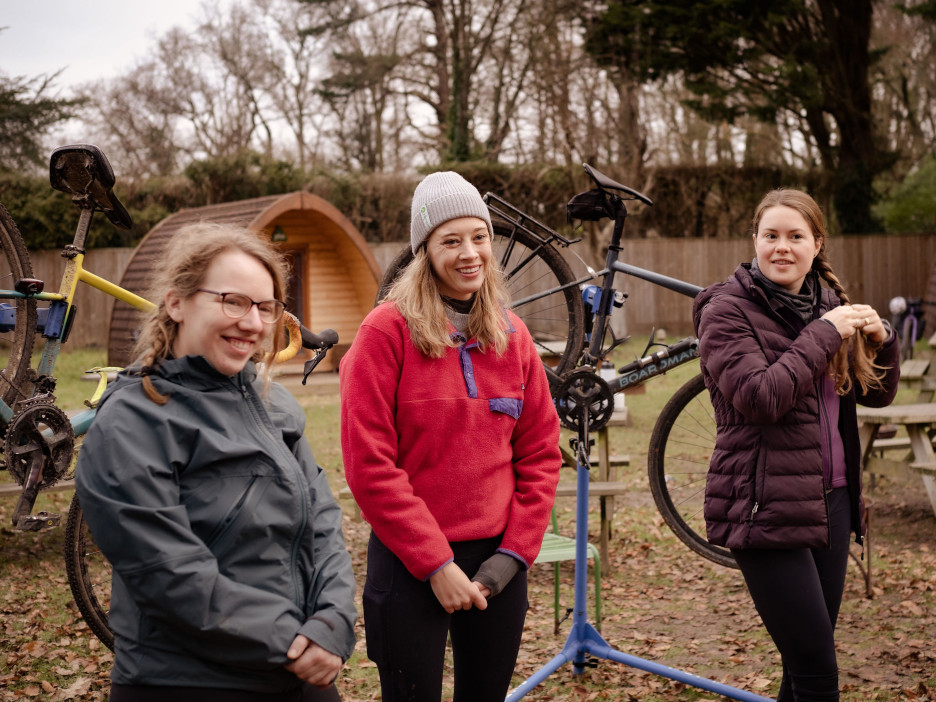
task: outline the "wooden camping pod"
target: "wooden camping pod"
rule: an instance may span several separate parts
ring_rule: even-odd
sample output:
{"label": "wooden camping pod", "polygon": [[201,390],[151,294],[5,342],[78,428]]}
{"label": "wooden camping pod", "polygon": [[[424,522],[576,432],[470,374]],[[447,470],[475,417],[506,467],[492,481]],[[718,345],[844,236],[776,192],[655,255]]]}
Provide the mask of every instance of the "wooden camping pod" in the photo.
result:
{"label": "wooden camping pod", "polygon": [[[365,240],[347,218],[322,198],[305,192],[285,194],[184,210],[165,218],[145,236],[125,269],[120,286],[142,295],[146,294],[149,274],[171,237],[183,226],[199,222],[230,223],[256,230],[260,236],[271,237],[289,258],[291,265],[288,308],[315,332],[329,327],[338,331],[340,342],[319,367],[323,371],[336,369],[341,356],[351,343],[362,320],[372,308],[377,293],[380,270]],[[125,366],[131,361],[130,354],[140,326],[141,313],[125,303],[116,300],[112,309],[108,346],[108,365]],[[297,364],[306,359],[307,354],[300,354]]]}

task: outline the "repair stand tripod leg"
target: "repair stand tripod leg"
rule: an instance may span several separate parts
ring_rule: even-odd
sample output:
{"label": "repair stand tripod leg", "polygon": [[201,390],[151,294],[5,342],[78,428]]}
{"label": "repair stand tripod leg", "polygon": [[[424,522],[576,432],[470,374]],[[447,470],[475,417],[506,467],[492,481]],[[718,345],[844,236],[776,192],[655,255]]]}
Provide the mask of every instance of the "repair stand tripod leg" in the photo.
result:
{"label": "repair stand tripod leg", "polygon": [[586,417],[580,430],[576,448],[577,462],[576,541],[573,624],[571,631],[561,651],[544,666],[508,695],[505,702],[516,702],[537,686],[563,665],[569,662],[573,663],[573,674],[578,676],[584,672],[584,667],[594,665],[586,660],[586,654],[598,658],[617,662],[671,679],[733,699],[749,702],[770,702],[767,698],[682,671],[617,651],[610,646],[587,620],[586,602],[587,588],[587,562],[588,504],[589,479],[588,472],[588,422]]}

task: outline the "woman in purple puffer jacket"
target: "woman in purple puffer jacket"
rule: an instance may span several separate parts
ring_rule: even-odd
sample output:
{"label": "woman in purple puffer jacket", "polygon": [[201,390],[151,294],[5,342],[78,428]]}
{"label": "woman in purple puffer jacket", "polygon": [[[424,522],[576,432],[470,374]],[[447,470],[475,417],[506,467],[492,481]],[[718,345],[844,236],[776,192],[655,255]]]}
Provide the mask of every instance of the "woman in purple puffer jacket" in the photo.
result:
{"label": "woman in purple puffer jacket", "polygon": [[[738,267],[731,279],[705,289],[696,299],[692,315],[700,341],[701,368],[716,414],[718,433],[706,483],[705,514],[708,540],[733,551],[759,614],[781,655],[784,670],[777,702],[839,700],[838,673],[834,644],[834,629],[843,593],[850,533],[861,543],[864,528],[856,405],[886,406],[894,399],[899,373],[899,351],[895,333],[870,305],[851,304],[825,256],[826,230],[821,210],[809,194],[783,189],[768,193],[757,208],[753,220],[755,259]],[[822,288],[820,277],[831,287]]]}

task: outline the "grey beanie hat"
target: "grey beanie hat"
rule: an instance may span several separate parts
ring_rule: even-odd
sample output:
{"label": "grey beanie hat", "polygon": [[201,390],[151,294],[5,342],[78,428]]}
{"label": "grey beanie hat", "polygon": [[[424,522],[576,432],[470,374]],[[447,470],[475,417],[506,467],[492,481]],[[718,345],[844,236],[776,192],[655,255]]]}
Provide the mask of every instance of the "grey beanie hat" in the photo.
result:
{"label": "grey beanie hat", "polygon": [[413,195],[411,215],[411,248],[414,253],[436,228],[447,221],[462,217],[478,217],[486,223],[489,232],[493,238],[493,229],[489,212],[478,190],[458,173],[450,171],[432,173],[425,177],[417,187]]}

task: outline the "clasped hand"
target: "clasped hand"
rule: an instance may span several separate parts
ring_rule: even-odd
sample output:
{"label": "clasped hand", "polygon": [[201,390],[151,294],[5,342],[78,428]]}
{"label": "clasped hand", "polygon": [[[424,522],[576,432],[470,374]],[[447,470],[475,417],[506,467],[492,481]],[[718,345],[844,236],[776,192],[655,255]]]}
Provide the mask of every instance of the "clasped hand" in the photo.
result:
{"label": "clasped hand", "polygon": [[284,666],[289,671],[305,682],[320,688],[325,688],[331,685],[337,677],[343,664],[342,658],[326,650],[300,633],[295,638],[287,652],[287,657],[292,661]]}
{"label": "clasped hand", "polygon": [[822,318],[833,324],[844,340],[859,332],[865,335],[870,340],[877,343],[882,343],[887,340],[889,333],[878,314],[870,305],[861,304],[841,305],[825,313]]}
{"label": "clasped hand", "polygon": [[481,610],[487,609],[486,594],[490,592],[488,588],[477,582],[471,582],[461,568],[453,562],[445,566],[430,577],[430,584],[435,595],[445,610],[450,614],[457,610],[469,610],[474,606]]}

